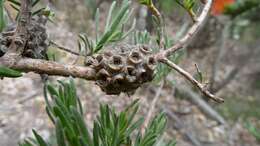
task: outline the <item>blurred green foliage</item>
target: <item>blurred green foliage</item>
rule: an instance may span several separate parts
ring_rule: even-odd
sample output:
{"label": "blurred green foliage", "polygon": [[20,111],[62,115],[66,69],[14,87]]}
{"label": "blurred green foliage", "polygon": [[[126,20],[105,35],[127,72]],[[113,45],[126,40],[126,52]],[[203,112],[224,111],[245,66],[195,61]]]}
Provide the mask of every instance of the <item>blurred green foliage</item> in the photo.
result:
{"label": "blurred green foliage", "polygon": [[233,39],[242,41],[245,43],[251,43],[256,40],[255,39],[259,37],[259,29],[260,19],[259,15],[260,5],[260,1],[258,0],[237,0],[236,2],[232,4],[227,6],[225,9],[224,14],[230,16],[231,20],[231,29],[230,27],[231,36]]}
{"label": "blurred green foliage", "polygon": [[2,32],[2,31],[5,27],[7,22],[6,21],[5,16],[4,12],[5,14],[4,5],[4,0],[0,0],[0,32]]}
{"label": "blurred green foliage", "polygon": [[245,123],[245,129],[246,127],[250,134],[252,134],[256,139],[256,140],[260,142],[260,129],[259,129],[251,123],[248,121]]}
{"label": "blurred green foliage", "polygon": [[159,6],[162,11],[167,14],[170,14],[175,7],[176,9],[176,3],[177,5],[176,1],[172,0],[162,0],[164,1],[159,0]]}
{"label": "blurred green foliage", "polygon": [[95,12],[97,8],[98,7],[97,2],[96,0],[84,0],[85,4],[90,11],[91,15],[94,16],[95,14]]}
{"label": "blurred green foliage", "polygon": [[222,104],[217,107],[217,109],[224,117],[233,121],[235,121],[239,118],[241,118],[244,120],[245,120],[251,117],[255,117],[259,119],[260,119],[260,110],[259,106],[260,102],[260,99],[259,99],[255,97],[228,97],[226,98],[225,99],[225,103]]}
{"label": "blurred green foliage", "polygon": [[244,13],[251,13],[249,12],[257,8],[260,8],[260,1],[258,0],[238,0],[233,4],[229,5],[225,8],[225,12],[223,12],[227,15],[231,15],[229,16],[235,17],[240,15]]}
{"label": "blurred green foliage", "polygon": [[[128,106],[122,111],[118,113],[112,108],[107,105],[100,105],[99,114],[94,122],[92,133],[90,135],[90,131],[84,120],[84,115],[81,101],[77,95],[75,86],[72,78],[69,82],[59,81],[59,85],[57,87],[51,84],[46,84],[44,88],[44,94],[46,105],[46,111],[50,119],[55,126],[56,140],[56,145],[59,146],[119,146],[123,145],[134,146],[175,146],[175,141],[171,141],[167,143],[160,142],[162,135],[165,130],[167,120],[164,113],[159,114],[153,118],[143,134],[141,132],[141,126],[144,121],[144,117],[136,118],[136,114],[138,110],[138,100],[136,100]],[[29,138],[18,144],[21,146],[51,146],[51,144],[43,138],[33,129],[34,138]]]}

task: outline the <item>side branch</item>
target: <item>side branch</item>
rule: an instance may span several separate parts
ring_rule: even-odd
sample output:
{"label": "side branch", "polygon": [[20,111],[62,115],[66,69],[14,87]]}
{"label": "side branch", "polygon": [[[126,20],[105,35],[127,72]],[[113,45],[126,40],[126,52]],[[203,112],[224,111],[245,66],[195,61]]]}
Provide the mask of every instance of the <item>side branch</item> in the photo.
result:
{"label": "side branch", "polygon": [[192,77],[190,74],[174,63],[169,60],[165,58],[166,59],[161,60],[161,62],[167,65],[178,72],[199,89],[204,95],[205,96],[215,101],[221,103],[225,101],[221,98],[217,97],[209,92],[205,87],[205,86]]}
{"label": "side branch", "polygon": [[141,128],[141,133],[144,134],[145,130],[148,126],[149,123],[151,119],[157,103],[159,98],[161,95],[162,89],[163,91],[164,82],[163,80],[160,86],[156,92],[155,96],[150,105],[151,105],[148,112],[144,122]]}
{"label": "side branch", "polygon": [[202,11],[200,15],[196,20],[196,21],[191,27],[183,38],[178,41],[175,45],[168,49],[164,51],[160,52],[157,55],[156,53],[156,58],[159,60],[164,59],[162,58],[168,57],[180,49],[188,45],[197,33],[203,26],[206,20],[211,8],[213,0],[207,0],[207,2]]}

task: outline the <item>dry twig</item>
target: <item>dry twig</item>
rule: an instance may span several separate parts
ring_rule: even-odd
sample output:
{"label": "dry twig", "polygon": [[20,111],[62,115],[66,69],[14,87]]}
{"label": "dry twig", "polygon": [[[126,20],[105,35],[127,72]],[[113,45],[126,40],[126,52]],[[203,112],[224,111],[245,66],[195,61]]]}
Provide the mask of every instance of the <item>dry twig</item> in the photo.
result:
{"label": "dry twig", "polygon": [[202,12],[198,18],[197,19],[197,20],[191,27],[188,31],[186,35],[175,44],[175,45],[168,49],[156,55],[157,58],[160,62],[160,60],[166,58],[164,57],[169,57],[171,55],[175,52],[184,47],[188,45],[197,33],[203,26],[206,21],[208,15],[210,11],[212,4],[212,0],[208,0],[202,11]]}
{"label": "dry twig", "polygon": [[192,77],[192,75],[187,72],[177,65],[169,60],[169,59],[166,58],[160,61],[166,64],[170,67],[175,70],[183,76],[194,85],[207,97],[217,102],[223,102],[225,101],[221,98],[217,97],[209,92],[207,88],[206,90],[206,87],[202,84]]}
{"label": "dry twig", "polygon": [[164,81],[163,81],[160,86],[156,92],[156,94],[152,102],[151,102],[149,110],[144,122],[142,127],[141,131],[143,134],[148,125],[152,117],[152,115],[154,111],[156,104],[161,94],[163,86],[164,86]]}
{"label": "dry twig", "polygon": [[69,53],[77,56],[81,56],[81,54],[73,51],[72,50],[60,45],[57,43],[53,41],[50,41],[50,45],[51,44],[55,46],[59,49]]}

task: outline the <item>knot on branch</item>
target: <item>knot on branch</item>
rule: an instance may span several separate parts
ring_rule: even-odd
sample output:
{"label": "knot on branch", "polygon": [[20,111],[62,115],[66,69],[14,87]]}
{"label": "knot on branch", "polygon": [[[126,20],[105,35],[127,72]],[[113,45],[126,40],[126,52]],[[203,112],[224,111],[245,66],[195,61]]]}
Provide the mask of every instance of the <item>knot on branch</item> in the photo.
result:
{"label": "knot on branch", "polygon": [[112,94],[117,95],[122,92],[127,93],[133,93],[139,87],[143,84],[147,82],[152,81],[156,65],[156,60],[152,55],[151,51],[148,47],[142,46],[119,46],[121,47],[114,48],[101,54],[96,55],[87,57],[85,63],[88,66],[94,68],[97,73],[96,76],[96,83],[106,94],[110,95]]}
{"label": "knot on branch", "polygon": [[19,34],[18,36],[14,37],[16,28],[17,26],[16,24],[12,24],[7,27],[0,35],[0,57],[4,55],[7,51],[11,44],[12,43],[14,43],[19,46],[25,46],[23,49],[22,56],[31,58],[40,59],[46,59],[46,51],[48,46],[47,41],[47,35],[46,30],[44,26],[46,22],[41,20],[44,19],[40,16],[37,18],[33,18],[28,26],[26,26],[28,33],[28,35],[25,41],[23,41],[24,35],[25,34]]}

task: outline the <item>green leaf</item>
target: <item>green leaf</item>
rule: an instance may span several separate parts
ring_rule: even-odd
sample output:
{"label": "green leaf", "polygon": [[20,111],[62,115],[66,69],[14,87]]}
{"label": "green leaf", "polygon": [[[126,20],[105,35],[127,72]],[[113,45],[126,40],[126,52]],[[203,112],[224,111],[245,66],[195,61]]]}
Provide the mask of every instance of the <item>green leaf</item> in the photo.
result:
{"label": "green leaf", "polygon": [[88,131],[87,126],[86,126],[83,118],[79,113],[74,107],[71,107],[71,110],[76,122],[77,122],[77,124],[79,127],[81,134],[82,132],[82,138],[84,139],[82,139],[87,145],[92,146],[93,144],[92,140]]}
{"label": "green leaf", "polygon": [[4,0],[0,0],[0,31],[1,33],[3,29],[4,29],[6,25],[6,21],[4,15]]}
{"label": "green leaf", "polygon": [[127,32],[125,32],[121,38],[121,40],[125,39],[128,35],[129,37],[129,34],[133,32],[136,26],[136,19],[134,19],[131,27]]}
{"label": "green leaf", "polygon": [[95,19],[95,27],[96,31],[95,29],[96,41],[96,45],[98,43],[99,39],[99,26],[100,12],[98,7],[96,12]]}
{"label": "green leaf", "polygon": [[168,146],[176,146],[176,144],[177,144],[175,140],[170,141],[167,145]]}
{"label": "green leaf", "polygon": [[72,127],[71,122],[68,118],[69,117],[65,116],[64,112],[59,109],[58,107],[54,107],[53,109],[56,116],[57,117],[59,117],[63,126],[64,127],[65,127],[67,132],[66,133],[69,139],[71,140],[76,137],[75,132]]}
{"label": "green leaf", "polygon": [[77,101],[79,109],[81,115],[83,115],[83,109],[82,104],[79,97],[77,97]]}
{"label": "green leaf", "polygon": [[131,133],[135,130],[139,129],[143,123],[144,122],[144,118],[141,118],[138,120],[130,126],[127,130],[126,135],[129,135],[129,137]]}
{"label": "green leaf", "polygon": [[47,108],[51,109],[51,105],[48,98],[48,86],[45,82],[43,89],[43,93],[46,105],[47,105]]}
{"label": "green leaf", "polygon": [[112,15],[113,12],[116,4],[116,0],[115,2],[114,0],[110,7],[107,19],[106,20],[105,32],[107,32],[110,26],[110,23]]}
{"label": "green leaf", "polygon": [[52,85],[48,84],[47,83],[47,87],[48,91],[52,97],[59,97],[59,93],[57,91]]}
{"label": "green leaf", "polygon": [[39,8],[39,9],[33,12],[32,15],[34,16],[41,13],[41,11],[42,13],[45,8]]}
{"label": "green leaf", "polygon": [[153,4],[152,0],[139,0],[139,3],[144,5],[151,6]]}
{"label": "green leaf", "polygon": [[62,124],[59,118],[58,117],[55,123],[56,135],[56,137],[58,146],[66,146],[66,142],[64,133]]}
{"label": "green leaf", "polygon": [[6,0],[17,6],[21,6],[21,3],[19,1],[15,0]]}
{"label": "green leaf", "polygon": [[45,109],[47,114],[52,122],[54,125],[55,123],[55,122],[54,118],[53,113],[52,113],[50,108],[46,107]]}
{"label": "green leaf", "polygon": [[121,124],[119,119],[117,119],[115,125],[114,132],[113,130],[113,135],[111,143],[111,146],[115,146],[118,145],[119,135],[119,128],[120,126],[119,125]]}
{"label": "green leaf", "polygon": [[34,144],[28,140],[25,139],[23,143],[19,143],[19,146],[34,146]]}
{"label": "green leaf", "polygon": [[48,145],[40,135],[34,130],[32,130],[35,137],[39,145],[40,146],[48,146]]}
{"label": "green leaf", "polygon": [[58,90],[59,94],[58,92],[60,100],[64,103],[65,103],[65,94],[67,94],[63,92],[65,92],[62,86],[59,86],[58,88],[59,92]]}
{"label": "green leaf", "polygon": [[[116,41],[121,39],[119,39],[120,37],[118,36],[123,36],[121,31],[118,30],[121,28],[125,21],[126,21],[124,16],[127,16],[128,18],[129,10],[130,1],[126,0],[124,0],[121,8],[117,13],[113,20],[112,19],[112,23],[108,25],[110,27],[108,27],[103,35],[100,40],[96,43],[96,48],[95,46],[94,53],[95,53],[99,52],[103,47],[105,45],[111,42]],[[106,21],[109,22],[109,21],[110,20]]]}
{"label": "green leaf", "polygon": [[84,47],[82,47],[82,46],[79,41],[79,48],[84,48],[85,52],[86,52],[86,56],[92,55],[94,53],[94,49],[93,42],[90,40],[89,39],[87,36],[88,35],[82,34],[79,35],[80,41],[82,41],[84,43]]}
{"label": "green leaf", "polygon": [[5,77],[14,78],[21,77],[22,76],[22,72],[15,70],[9,68],[4,66],[0,66],[0,77]]}
{"label": "green leaf", "polygon": [[[128,110],[126,110],[126,112],[129,116],[128,117],[128,122],[129,124],[132,123],[133,120],[135,115],[136,115],[137,112],[139,108],[139,106],[136,102],[135,104],[135,100],[134,103],[132,106],[133,107],[129,107],[133,110],[132,111],[131,113],[128,108]],[[137,99],[136,101],[138,101]]]}
{"label": "green leaf", "polygon": [[201,71],[197,65],[195,65],[196,67],[197,73],[196,71],[195,75],[193,75],[195,79],[199,81],[201,83],[203,83],[203,75]]}
{"label": "green leaf", "polygon": [[187,10],[191,10],[195,4],[195,1],[193,0],[184,0],[183,4],[186,9]]}
{"label": "green leaf", "polygon": [[[75,85],[71,77],[69,82],[59,81],[59,86],[55,88],[56,87],[50,84],[45,84],[44,89],[44,97],[47,105],[46,110],[50,118],[55,125],[56,134],[57,146],[108,146],[127,145],[132,146],[130,145],[134,144],[134,146],[153,146],[158,143],[165,129],[166,122],[166,117],[164,113],[162,113],[154,117],[152,121],[148,126],[143,137],[142,136],[139,129],[143,123],[144,119],[143,117],[136,120],[134,120],[138,109],[138,100],[134,101],[121,112],[120,113],[116,113],[114,108],[110,108],[107,104],[105,105],[100,104],[100,112],[98,117],[97,115],[97,120],[94,121],[94,126],[92,134],[92,138],[89,132],[82,113],[82,109],[79,109],[80,101],[78,97],[77,97]],[[34,131],[35,136],[37,141],[31,140],[32,145],[38,145],[42,146],[49,145]],[[168,145],[165,143],[163,143],[165,146],[174,146],[172,142],[169,142]],[[48,98],[48,92],[49,90],[49,95],[51,95],[53,100],[49,101]],[[25,142],[20,146],[32,146]],[[139,131],[139,132],[135,138],[133,136]],[[57,88],[59,89],[57,92]]]}
{"label": "green leaf", "polygon": [[123,5],[119,12],[118,11],[118,16],[117,14],[114,20],[113,19],[110,29],[111,31],[115,31],[121,23],[123,19],[123,18],[128,10],[129,8],[130,2],[128,1],[124,1]]}
{"label": "green leaf", "polygon": [[47,6],[42,10],[42,14],[47,17],[50,22],[54,23],[54,19],[55,15],[54,10],[53,12],[49,6]]}
{"label": "green leaf", "polygon": [[39,0],[34,0],[32,4],[32,8],[33,7],[41,1]]}
{"label": "green leaf", "polygon": [[93,135],[93,140],[94,146],[99,146],[99,127],[97,122],[95,120],[94,122]]}

